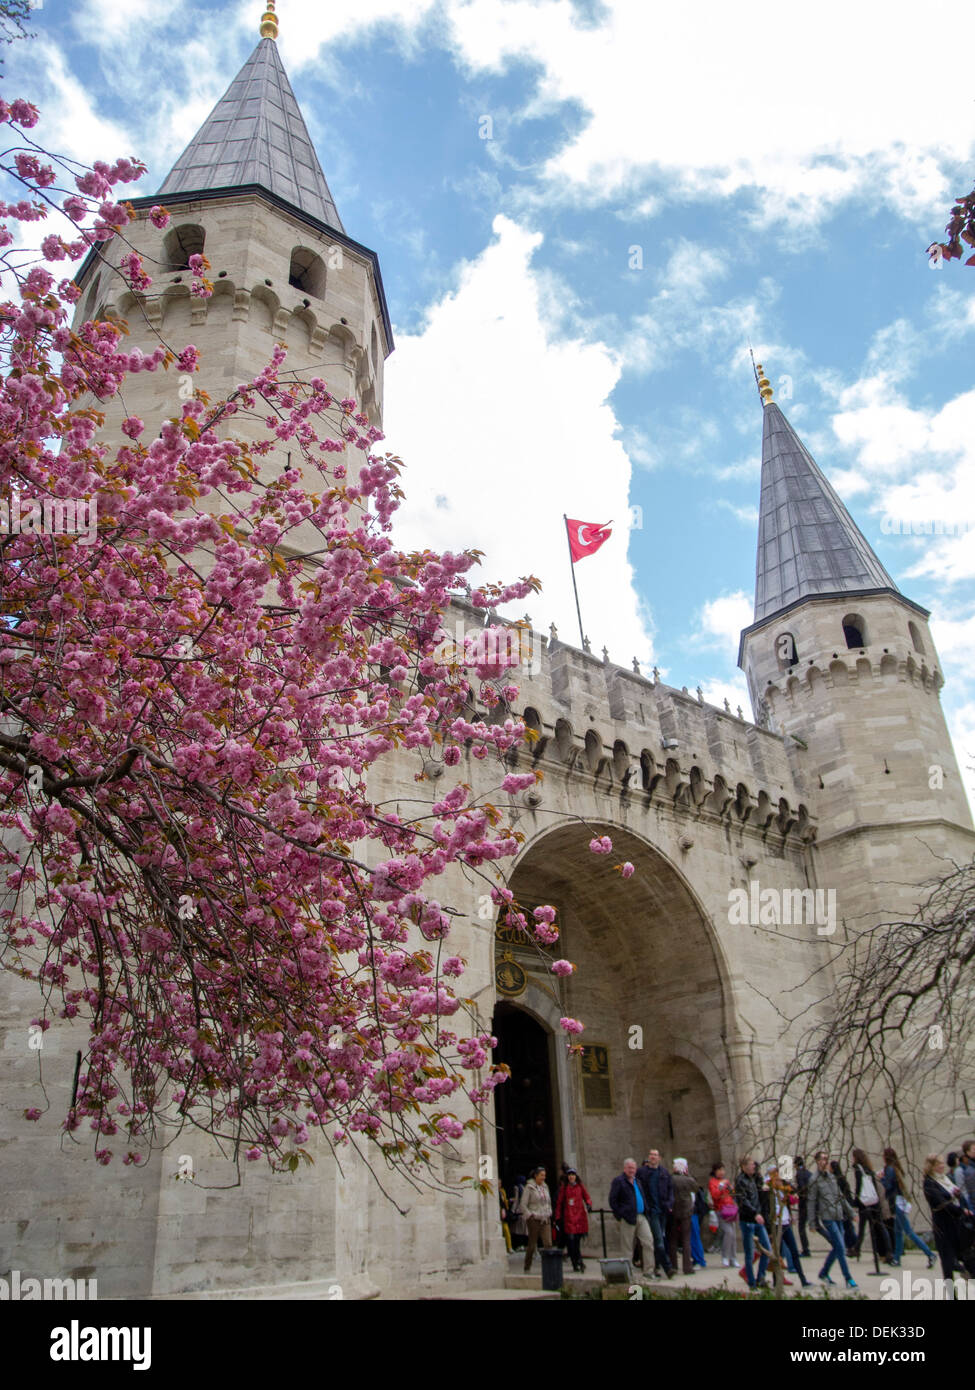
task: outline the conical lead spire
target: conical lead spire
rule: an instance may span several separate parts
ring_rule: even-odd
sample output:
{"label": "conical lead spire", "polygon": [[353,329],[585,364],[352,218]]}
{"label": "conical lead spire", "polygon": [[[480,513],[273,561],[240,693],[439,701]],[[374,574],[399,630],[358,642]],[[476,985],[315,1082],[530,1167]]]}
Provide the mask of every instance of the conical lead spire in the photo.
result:
{"label": "conical lead spire", "polygon": [[761,621],[801,599],[821,594],[853,593],[879,589],[898,590],[838,496],[771,397],[770,389],[764,403],[762,472],[755,601],[755,622]]}
{"label": "conical lead spire", "polygon": [[206,121],[176,162],[159,191],[159,196],[180,193],[198,193],[255,184],[278,196],[299,211],[343,233],[344,229],[274,41],[278,29],[273,4],[269,4],[261,25],[263,37]]}

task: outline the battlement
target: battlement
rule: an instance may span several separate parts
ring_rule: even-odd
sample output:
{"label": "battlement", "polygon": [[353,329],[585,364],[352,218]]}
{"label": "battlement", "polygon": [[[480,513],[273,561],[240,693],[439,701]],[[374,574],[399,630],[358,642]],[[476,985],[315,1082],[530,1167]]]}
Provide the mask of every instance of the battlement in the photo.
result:
{"label": "battlement", "polygon": [[941,671],[905,648],[895,652],[884,647],[882,655],[867,654],[866,650],[837,652],[833,651],[831,657],[810,658],[802,665],[791,666],[777,682],[769,678],[762,697],[773,706],[780,698],[794,703],[801,695],[809,696],[819,688],[827,690],[840,686],[866,686],[889,679],[906,682],[937,697],[944,682]]}
{"label": "battlement", "polygon": [[[529,760],[547,773],[591,779],[602,791],[667,805],[684,814],[727,816],[764,834],[796,835],[805,842],[815,839],[816,829],[809,807],[801,803],[782,736],[704,701],[702,696],[680,690],[531,630],[503,624],[519,636],[522,667],[511,671],[511,682],[519,684],[519,709],[527,726],[538,735]],[[457,615],[468,628],[499,625],[499,621],[464,604],[456,604]]]}

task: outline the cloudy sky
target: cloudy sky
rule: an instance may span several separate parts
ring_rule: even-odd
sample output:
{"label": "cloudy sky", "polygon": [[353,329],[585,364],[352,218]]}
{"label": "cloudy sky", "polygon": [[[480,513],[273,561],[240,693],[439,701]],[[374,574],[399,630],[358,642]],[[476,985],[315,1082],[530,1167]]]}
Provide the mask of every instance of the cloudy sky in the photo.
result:
{"label": "cloudy sky", "polygon": [[[975,268],[929,268],[923,249],[942,232],[952,198],[970,190],[975,174],[975,89],[957,65],[975,51],[975,14],[956,4],[794,3],[763,8],[703,0],[690,10],[639,0],[280,0],[281,53],[349,235],[379,252],[398,346],[387,367],[386,438],[408,463],[402,542],[484,549],[488,578],[535,572],[545,589],[528,607],[536,626],[577,641],[562,514],[615,524],[611,541],[577,568],[586,632],[615,662],[658,664],[668,682],[748,705],[736,661],[738,630],[751,620],[762,419],[748,357],[749,342],[771,377],[778,399],[903,591],[930,609],[947,681],[943,696],[962,764],[975,764],[975,530],[952,537],[887,535],[883,517],[975,523]],[[4,96],[27,95],[43,108],[42,140],[83,160],[137,154],[150,168],[136,192],[153,192],[256,43],[261,4],[171,0],[45,0],[33,15],[34,40],[5,49]]]}

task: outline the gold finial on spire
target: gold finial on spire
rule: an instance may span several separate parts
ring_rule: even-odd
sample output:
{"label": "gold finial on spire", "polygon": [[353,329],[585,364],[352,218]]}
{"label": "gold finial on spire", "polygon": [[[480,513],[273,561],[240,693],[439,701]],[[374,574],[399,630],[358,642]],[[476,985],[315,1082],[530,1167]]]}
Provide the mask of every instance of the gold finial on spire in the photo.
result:
{"label": "gold finial on spire", "polygon": [[262,38],[277,39],[279,30],[275,10],[275,0],[267,0],[267,8],[262,17],[260,28],[260,34]]}
{"label": "gold finial on spire", "polygon": [[763,406],[771,402],[773,395],[773,389],[768,378],[765,376],[762,364],[757,364],[756,369],[758,381],[758,387]]}

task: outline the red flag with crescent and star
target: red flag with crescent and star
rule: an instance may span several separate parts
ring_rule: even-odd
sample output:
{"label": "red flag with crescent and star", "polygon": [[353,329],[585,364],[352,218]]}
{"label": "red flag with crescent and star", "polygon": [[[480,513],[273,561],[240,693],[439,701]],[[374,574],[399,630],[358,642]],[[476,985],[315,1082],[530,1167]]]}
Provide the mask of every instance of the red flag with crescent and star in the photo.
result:
{"label": "red flag with crescent and star", "polygon": [[573,562],[595,553],[611,534],[610,523],[601,524],[585,522],[566,518],[571,557]]}

